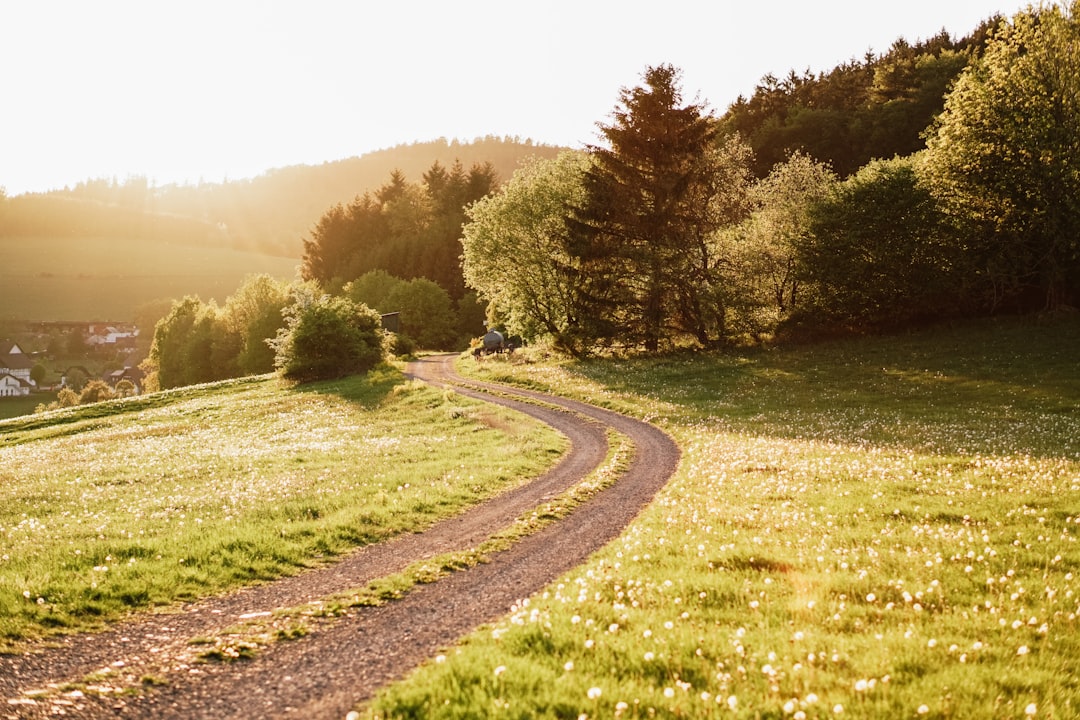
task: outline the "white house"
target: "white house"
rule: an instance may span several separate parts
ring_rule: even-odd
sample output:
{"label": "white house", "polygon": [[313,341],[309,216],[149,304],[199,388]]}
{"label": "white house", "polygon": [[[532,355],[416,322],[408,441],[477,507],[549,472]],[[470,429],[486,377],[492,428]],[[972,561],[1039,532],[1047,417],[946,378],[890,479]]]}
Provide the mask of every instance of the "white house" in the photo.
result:
{"label": "white house", "polygon": [[96,329],[96,332],[91,333],[85,343],[92,346],[114,345],[126,340],[137,338],[139,333],[138,329],[130,330],[120,330],[113,326],[109,326],[102,329]]}
{"label": "white house", "polygon": [[0,396],[8,396],[29,395],[35,384],[31,378],[32,361],[18,345],[4,342],[0,344]]}
{"label": "white house", "polygon": [[32,386],[31,382],[7,373],[0,372],[0,397],[28,396],[31,392]]}

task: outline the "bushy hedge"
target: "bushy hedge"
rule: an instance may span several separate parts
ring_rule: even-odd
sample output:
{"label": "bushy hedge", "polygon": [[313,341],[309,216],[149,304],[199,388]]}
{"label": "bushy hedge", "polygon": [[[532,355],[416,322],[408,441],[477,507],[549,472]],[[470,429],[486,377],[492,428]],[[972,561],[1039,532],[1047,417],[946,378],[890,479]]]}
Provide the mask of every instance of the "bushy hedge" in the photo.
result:
{"label": "bushy hedge", "polygon": [[386,355],[386,335],[382,328],[380,315],[369,308],[345,298],[315,293],[308,285],[298,289],[293,304],[285,309],[286,326],[280,330],[273,342],[275,353],[275,365],[284,377],[302,382],[336,378],[366,372],[382,361]]}

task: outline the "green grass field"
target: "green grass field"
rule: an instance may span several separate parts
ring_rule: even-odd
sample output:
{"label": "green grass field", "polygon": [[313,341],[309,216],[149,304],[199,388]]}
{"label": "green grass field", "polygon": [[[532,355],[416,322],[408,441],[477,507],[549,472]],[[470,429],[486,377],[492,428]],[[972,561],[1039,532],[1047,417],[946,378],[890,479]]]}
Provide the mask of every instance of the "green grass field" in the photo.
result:
{"label": "green grass field", "polygon": [[648,510],[612,545],[513,611],[387,690],[358,714],[374,718],[1074,718],[1080,715],[1080,368],[1080,321],[1065,317],[1046,322],[999,320],[896,337],[834,342],[800,349],[764,350],[735,355],[596,362],[459,362],[463,370],[484,379],[508,380],[576,396],[656,421],[675,437],[685,453],[678,474]]}
{"label": "green grass field", "polygon": [[367,377],[290,388],[270,376],[182,389],[0,422],[0,650],[29,638],[90,627],[131,612],[203,596],[297,572],[347,550],[422,527],[530,477],[553,463],[565,448],[565,438],[523,416],[406,380],[398,370],[383,366]]}
{"label": "green grass field", "polygon": [[36,392],[28,396],[6,397],[0,398],[0,420],[32,414],[37,406],[43,404],[47,405],[56,399],[56,393]]}
{"label": "green grass field", "polygon": [[160,299],[178,299],[188,295],[197,295],[206,302],[214,298],[220,303],[233,293],[247,275],[262,273],[287,280],[295,278],[298,260],[227,248],[145,242],[128,238],[26,238],[2,237],[0,243],[5,259],[4,267],[0,272],[0,318],[35,321],[80,320],[130,320],[139,304]]}

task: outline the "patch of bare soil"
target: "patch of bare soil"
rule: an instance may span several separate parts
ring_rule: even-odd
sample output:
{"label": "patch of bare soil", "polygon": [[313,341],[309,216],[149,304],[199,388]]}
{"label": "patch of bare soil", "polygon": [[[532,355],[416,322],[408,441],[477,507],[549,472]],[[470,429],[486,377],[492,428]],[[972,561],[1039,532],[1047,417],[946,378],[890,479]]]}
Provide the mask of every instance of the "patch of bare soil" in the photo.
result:
{"label": "patch of bare soil", "polygon": [[[158,614],[137,617],[101,633],[69,636],[21,655],[0,656],[0,718],[343,718],[350,709],[478,626],[508,613],[511,606],[586,560],[589,555],[617,536],[666,482],[678,464],[679,450],[670,438],[652,425],[582,403],[506,386],[464,382],[452,372],[451,357],[433,357],[410,365],[410,374],[426,382],[453,386],[457,392],[519,410],[552,425],[571,439],[572,449],[556,467],[537,479],[424,531],[361,549],[330,566]],[[269,644],[250,658],[229,662],[202,662],[192,639],[217,634],[247,618],[268,615],[276,609],[300,606],[396,573],[417,560],[475,547],[525,513],[578,483],[605,459],[607,427],[629,436],[635,447],[634,458],[618,480],[569,515],[490,557],[490,561],[412,589],[404,598],[376,607],[351,609],[344,617],[312,622],[302,638]]]}

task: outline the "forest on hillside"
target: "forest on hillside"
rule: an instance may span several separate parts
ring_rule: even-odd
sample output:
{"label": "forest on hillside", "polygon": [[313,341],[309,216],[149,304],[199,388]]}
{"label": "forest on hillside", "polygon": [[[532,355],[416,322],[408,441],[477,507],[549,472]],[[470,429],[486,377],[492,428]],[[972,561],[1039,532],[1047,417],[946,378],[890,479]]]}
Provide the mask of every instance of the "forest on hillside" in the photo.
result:
{"label": "forest on hillside", "polygon": [[766,74],[749,98],[739,97],[721,118],[726,127],[744,137],[753,152],[752,168],[758,177],[762,177],[796,150],[830,165],[840,176],[848,176],[873,159],[906,156],[925,148],[925,132],[943,108],[948,91],[962,71],[982,55],[994,27],[1004,19],[997,15],[984,21],[966,37],[954,39],[945,30],[931,38],[910,43],[899,37],[886,52],[844,62],[821,74],[791,72],[782,78]]}
{"label": "forest on hillside", "polygon": [[507,179],[525,157],[553,157],[560,149],[526,140],[491,136],[468,142],[441,140],[412,143],[318,165],[298,165],[270,170],[254,178],[214,183],[156,186],[144,177],[89,179],[71,187],[44,193],[25,194],[0,200],[0,238],[55,236],[76,238],[90,236],[134,237],[148,241],[223,246],[298,259],[303,251],[302,241],[329,206],[348,202],[383,183],[395,170],[408,179],[417,179],[436,162],[448,168],[455,163],[490,163],[497,176]]}
{"label": "forest on hillside", "polygon": [[921,323],[1000,312],[1060,311],[1080,300],[1080,53],[1080,1],[1036,7],[982,27],[976,40],[957,44],[942,36],[914,46],[899,42],[881,58],[847,65],[821,76],[769,81],[718,120],[704,103],[684,101],[680,70],[667,64],[645,69],[640,86],[621,88],[617,106],[601,129],[604,143],[520,170],[499,192],[470,207],[463,240],[465,281],[489,304],[489,316],[525,337],[547,337],[571,353],[656,351],[909,327]]}

